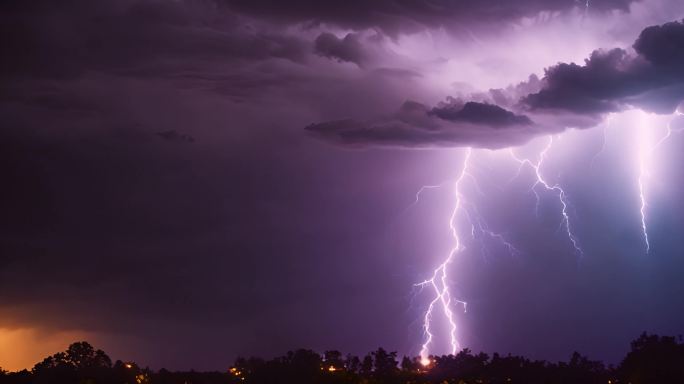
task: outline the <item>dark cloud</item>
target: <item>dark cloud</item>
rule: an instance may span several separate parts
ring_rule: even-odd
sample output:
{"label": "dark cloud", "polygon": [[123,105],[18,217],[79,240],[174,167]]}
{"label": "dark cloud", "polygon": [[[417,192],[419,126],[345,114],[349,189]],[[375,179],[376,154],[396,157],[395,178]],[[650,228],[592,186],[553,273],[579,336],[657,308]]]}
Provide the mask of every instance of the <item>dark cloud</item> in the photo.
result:
{"label": "dark cloud", "polygon": [[[634,44],[634,52],[618,48],[594,51],[583,65],[572,63],[561,63],[547,69],[544,78],[540,80],[533,75],[525,82],[503,89],[492,89],[488,93],[470,94],[470,102],[452,98],[429,110],[424,105],[410,102],[405,104],[398,113],[388,118],[380,118],[363,122],[355,120],[343,120],[311,125],[305,128],[321,137],[338,143],[358,145],[365,144],[412,146],[470,146],[496,148],[523,142],[537,134],[558,132],[568,127],[586,128],[596,125],[606,113],[635,108],[657,113],[673,113],[684,99],[684,52],[684,23],[672,22],[663,25],[645,28]],[[516,113],[517,109],[527,114]]]}
{"label": "dark cloud", "polygon": [[623,49],[616,49],[609,51],[594,51],[583,67],[576,64],[559,64],[546,70],[543,89],[537,93],[531,94],[523,98],[523,102],[535,109],[561,109],[582,114],[593,114],[617,111],[619,107],[616,101],[617,96],[623,93],[626,87],[624,73],[616,69],[620,67],[624,67],[632,64],[630,56]]}
{"label": "dark cloud", "polygon": [[527,116],[521,115],[517,115],[498,106],[490,104],[474,102],[469,101],[464,104],[460,103],[447,103],[434,108],[429,112],[442,119],[454,122],[462,122],[475,124],[479,124],[492,127],[503,127],[519,125],[529,125],[533,123]]}
{"label": "dark cloud", "polygon": [[652,26],[643,30],[636,41],[633,46],[636,51],[653,64],[664,70],[677,71],[681,72],[684,61],[684,50],[681,49],[684,47],[684,24],[681,22],[673,22],[658,26]]}
{"label": "dark cloud", "polygon": [[38,2],[30,6],[12,2],[0,4],[0,55],[13,58],[0,63],[0,76],[25,75],[52,78],[68,78],[78,76],[87,71],[129,72],[143,71],[146,76],[164,74],[170,69],[177,73],[182,69],[196,69],[208,63],[243,60],[256,61],[277,58],[301,62],[310,49],[310,45],[297,37],[269,30],[265,25],[255,30],[246,27],[251,22],[237,16],[228,9],[218,7],[216,3],[195,1],[183,2],[133,1],[121,2],[93,2],[73,0],[66,6],[57,6],[48,2]]}
{"label": "dark cloud", "polygon": [[[354,0],[338,2],[321,2],[313,0],[301,0],[285,3],[275,0],[228,0],[227,3],[241,12],[284,22],[325,23],[333,24],[344,28],[361,29],[380,29],[393,37],[402,32],[411,32],[426,28],[446,27],[448,29],[466,29],[493,22],[499,25],[503,23],[516,21],[523,17],[536,15],[542,12],[561,12],[584,7],[586,3],[569,0],[519,0],[502,2],[497,0],[471,1],[431,0],[388,0],[372,1]],[[614,10],[627,11],[633,0],[610,0],[591,3],[591,11],[602,12]]]}
{"label": "dark cloud", "polygon": [[635,107],[658,113],[672,113],[684,98],[684,37],[684,25],[680,22],[673,22],[662,25],[644,29],[633,46],[635,53],[618,48],[610,50],[598,50],[593,52],[583,65],[561,63],[546,70],[542,89],[523,98],[521,102],[534,111],[550,111],[565,112],[583,115],[598,115]]}
{"label": "dark cloud", "polygon": [[420,103],[408,101],[403,104],[399,111],[389,117],[368,121],[359,121],[351,119],[312,124],[304,128],[317,137],[340,144],[361,146],[366,145],[383,145],[413,147],[452,146],[471,146],[493,148],[505,147],[528,139],[538,132],[538,129],[527,116],[519,115],[494,105],[470,101],[466,103],[456,99],[451,99],[431,109]]}
{"label": "dark cloud", "polygon": [[[393,260],[374,257],[388,218],[395,213],[404,196],[388,199],[382,189],[347,200],[380,174],[402,175],[410,162],[400,152],[376,165],[372,154],[348,161],[347,153],[332,154],[328,147],[302,140],[297,124],[288,136],[272,128],[292,117],[276,109],[265,115],[260,107],[256,112],[271,119],[259,124],[223,104],[210,108],[222,95],[183,92],[150,81],[140,84],[136,78],[135,85],[119,84],[130,93],[108,100],[90,99],[100,107],[97,114],[84,114],[33,105],[0,104],[0,173],[4,187],[0,191],[0,279],[2,328],[24,327],[44,329],[50,336],[64,330],[89,331],[114,358],[131,359],[157,368],[194,369],[222,369],[238,355],[266,355],[301,345],[362,353],[378,345],[399,344],[406,322],[392,323],[377,331],[387,316],[399,318],[404,311],[403,303],[384,300],[409,284],[387,271]],[[154,135],[161,132],[191,133],[202,138],[191,145],[171,145]],[[371,176],[353,171],[369,165],[376,169]],[[104,89],[113,89],[111,84],[100,82]],[[178,351],[197,351],[196,357]]]}
{"label": "dark cloud", "polygon": [[315,51],[318,55],[337,60],[341,62],[350,62],[362,67],[367,58],[367,56],[357,34],[350,33],[341,39],[330,33],[323,33],[315,39]]}
{"label": "dark cloud", "polygon": [[[140,343],[124,345],[112,356],[135,360],[153,367],[223,369],[235,355],[266,355],[301,346],[363,353],[380,345],[409,354],[423,334],[407,336],[406,330],[419,313],[406,313],[408,292],[454,242],[445,225],[454,191],[445,187],[443,200],[423,199],[411,218],[396,216],[413,201],[417,187],[454,177],[456,150],[348,152],[304,138],[301,128],[311,121],[310,134],[344,145],[382,145],[408,147],[462,146],[507,147],[562,127],[557,112],[541,108],[521,111],[518,100],[547,84],[533,76],[523,84],[434,105],[403,100],[435,100],[433,64],[391,53],[382,31],[393,34],[446,26],[449,32],[482,24],[496,30],[520,17],[584,7],[584,1],[429,1],[268,2],[123,0],[119,1],[7,1],[0,3],[0,181],[0,315],[1,327],[35,327],[54,333],[75,328],[109,338],[103,349],[132,337]],[[483,298],[463,334],[486,335],[487,343],[464,343],[502,351],[512,339],[524,338],[517,350],[533,350],[544,358],[564,356],[539,350],[552,344],[561,354],[576,347],[577,329],[591,329],[595,309],[616,301],[609,295],[594,308],[585,295],[569,303],[563,281],[528,259],[538,276],[512,273],[508,266],[482,278],[483,267],[455,267],[467,297]],[[565,244],[555,245],[557,216],[540,223],[526,183],[516,201],[506,191],[487,199],[497,216],[512,207],[511,222],[496,228],[523,232],[522,248],[536,250],[535,257],[549,265],[566,253]],[[677,73],[676,63],[648,47],[673,32],[655,31],[645,39],[635,66],[666,68],[668,77]],[[641,288],[628,274],[620,285],[609,279],[618,297]],[[593,64],[610,68],[632,54],[605,53]],[[584,236],[620,230],[612,218],[590,228]],[[660,87],[636,95],[644,106],[651,92],[673,98],[677,87]],[[628,1],[595,1],[591,10],[627,9]],[[556,265],[552,269],[574,283],[575,268]],[[565,338],[534,338],[540,326]],[[623,342],[641,328],[610,344],[622,354]],[[616,270],[612,264],[597,272],[598,281]],[[390,231],[397,224],[418,223],[400,233]],[[565,329],[547,318],[548,313],[569,323]],[[647,313],[630,297],[625,307]],[[591,314],[585,322],[573,322],[575,314]],[[335,64],[333,60],[357,63],[363,68]],[[680,283],[679,269],[672,269],[672,281]],[[354,28],[379,30],[345,34]],[[606,319],[614,319],[615,311],[605,309]],[[638,221],[632,243],[638,242]],[[681,296],[677,290],[663,298]],[[605,185],[591,184],[603,193]],[[633,183],[615,190],[631,190]],[[682,128],[681,118],[671,129]]]}
{"label": "dark cloud", "polygon": [[195,141],[194,137],[187,134],[181,133],[175,130],[169,130],[167,131],[157,132],[156,135],[165,140],[172,141],[181,141],[191,143]]}

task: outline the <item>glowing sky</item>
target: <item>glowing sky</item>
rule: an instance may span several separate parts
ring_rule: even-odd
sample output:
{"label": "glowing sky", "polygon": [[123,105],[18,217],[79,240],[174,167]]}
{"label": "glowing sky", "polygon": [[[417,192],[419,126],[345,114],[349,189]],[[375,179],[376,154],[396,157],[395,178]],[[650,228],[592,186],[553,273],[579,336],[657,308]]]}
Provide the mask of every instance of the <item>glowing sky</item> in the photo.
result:
{"label": "glowing sky", "polygon": [[[459,243],[463,244],[437,283],[437,292],[448,291],[458,345],[476,350],[518,353],[534,358],[565,359],[574,350],[611,362],[624,354],[630,340],[643,331],[675,335],[684,333],[684,241],[683,175],[681,171],[684,117],[684,3],[678,0],[574,0],[458,1],[448,0],[312,1],[226,0],[192,1],[135,0],[131,1],[3,2],[0,8],[0,90],[0,331],[0,368],[25,368],[79,338],[87,338],[113,356],[153,367],[212,369],[226,368],[237,355],[272,356],[293,348],[334,349],[360,354],[379,347],[417,356],[427,336],[422,324],[435,290],[415,285],[429,280]],[[451,351],[450,326],[439,310],[432,318],[430,354]]]}

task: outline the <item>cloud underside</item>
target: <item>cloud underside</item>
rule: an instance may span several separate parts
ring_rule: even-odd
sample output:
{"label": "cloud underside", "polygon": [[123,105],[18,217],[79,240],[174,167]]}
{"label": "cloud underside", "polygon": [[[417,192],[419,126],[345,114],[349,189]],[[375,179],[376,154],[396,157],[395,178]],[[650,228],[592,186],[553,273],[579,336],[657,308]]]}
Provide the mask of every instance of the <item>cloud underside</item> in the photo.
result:
{"label": "cloud underside", "polygon": [[364,146],[374,144],[393,146],[421,147],[450,146],[456,142],[471,145],[483,145],[493,148],[509,146],[511,142],[521,143],[538,133],[538,128],[527,116],[515,114],[498,106],[485,103],[473,102],[462,103],[460,100],[452,99],[431,109],[420,103],[409,101],[404,104],[397,113],[389,117],[373,121],[341,120],[308,125],[305,130],[320,138],[345,145]]}
{"label": "cloud underside", "polygon": [[[561,63],[547,69],[541,82],[532,75],[528,81],[507,89],[490,90],[485,96],[485,102],[450,100],[431,109],[418,103],[408,102],[394,115],[388,118],[371,121],[343,120],[309,125],[306,129],[321,138],[337,143],[356,146],[381,145],[416,147],[445,146],[468,146],[496,148],[520,144],[537,135],[559,132],[567,128],[589,128],[601,122],[606,114],[636,108],[656,114],[671,114],[684,102],[684,25],[681,21],[645,28],[633,45],[633,50],[617,49],[594,51],[583,65],[572,63]],[[524,88],[528,92],[511,100],[511,95]]]}
{"label": "cloud underside", "polygon": [[424,129],[400,122],[393,122],[376,124],[359,122],[352,120],[340,120],[307,126],[306,129],[320,138],[333,142],[346,145],[362,147],[377,145],[403,147],[449,147],[457,143],[470,146],[485,146],[491,148],[503,148],[515,144],[521,144],[535,135],[529,129],[509,129],[501,131],[486,131],[481,126],[471,125],[460,125],[450,129],[430,130]]}

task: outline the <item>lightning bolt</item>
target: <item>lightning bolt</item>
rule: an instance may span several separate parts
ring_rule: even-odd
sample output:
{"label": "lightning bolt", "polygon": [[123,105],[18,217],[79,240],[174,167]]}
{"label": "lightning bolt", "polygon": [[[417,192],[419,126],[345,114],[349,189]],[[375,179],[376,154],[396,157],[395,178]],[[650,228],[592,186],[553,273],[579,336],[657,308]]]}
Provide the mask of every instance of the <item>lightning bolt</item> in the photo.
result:
{"label": "lightning bolt", "polygon": [[488,254],[484,240],[485,236],[500,243],[501,245],[505,247],[510,255],[515,256],[520,255],[522,252],[515,247],[512,243],[506,240],[504,236],[500,233],[495,232],[491,230],[480,214],[477,206],[464,200],[464,204],[468,206],[469,209],[463,210],[471,224],[471,235],[473,239],[479,239],[480,241],[483,255]]}
{"label": "lightning bolt", "polygon": [[[429,347],[433,340],[434,335],[431,330],[432,318],[436,306],[441,304],[444,313],[449,323],[450,330],[449,334],[450,338],[451,352],[453,355],[460,349],[460,345],[456,338],[456,334],[457,326],[451,308],[451,296],[447,279],[447,267],[451,262],[456,254],[462,250],[462,243],[455,222],[457,216],[461,210],[463,197],[460,191],[461,184],[467,175],[467,171],[470,158],[472,154],[472,149],[467,147],[461,173],[455,182],[456,198],[456,203],[449,220],[449,228],[452,235],[455,240],[454,248],[449,252],[448,256],[434,271],[431,278],[415,285],[421,287],[431,286],[434,291],[434,298],[432,299],[424,316],[424,323],[423,327],[427,337],[421,348],[420,354],[422,362],[429,363]],[[453,300],[457,303],[462,305],[464,312],[467,310],[467,302],[460,300]]]}
{"label": "lightning bolt", "polygon": [[435,185],[426,185],[421,187],[415,194],[415,198],[413,202],[404,209],[404,213],[410,209],[414,206],[419,203],[420,199],[420,196],[426,191],[432,189],[438,189],[442,187],[447,183],[443,181],[443,183]]}
{"label": "lightning bolt", "polygon": [[646,217],[647,201],[646,203],[644,180],[648,175],[647,168],[645,164],[647,156],[642,149],[639,158],[639,171],[638,184],[640,199],[641,207],[640,205],[641,224],[643,236],[646,248],[647,255],[650,251],[650,244],[648,235],[648,231]]}
{"label": "lightning bolt", "polygon": [[605,151],[607,139],[606,137],[607,133],[607,130],[611,125],[612,120],[614,116],[611,112],[606,118],[604,126],[602,128],[602,135],[601,146],[599,150],[595,153],[590,162],[590,168],[593,169],[596,159]]}
{"label": "lightning bolt", "polygon": [[[647,216],[647,212],[648,204],[646,196],[646,182],[650,177],[649,166],[649,162],[654,151],[671,137],[673,133],[680,133],[682,129],[672,129],[672,123],[673,119],[668,122],[666,134],[654,145],[649,146],[651,136],[647,134],[652,130],[648,123],[648,115],[642,111],[641,137],[639,137],[639,167],[638,186],[640,202],[640,212],[642,235],[644,240],[646,253],[650,253],[650,242],[648,233]],[[682,116],[682,112],[676,111],[674,116]]]}
{"label": "lightning bolt", "polygon": [[[467,312],[467,302],[462,300],[454,299],[449,289],[448,276],[448,266],[456,255],[465,249],[456,222],[457,217],[462,213],[469,222],[471,227],[471,234],[474,239],[478,232],[481,237],[486,236],[501,243],[512,254],[520,254],[518,250],[500,234],[493,231],[489,228],[477,209],[476,205],[468,201],[462,192],[462,185],[465,179],[469,178],[474,182],[476,190],[479,194],[484,194],[473,174],[469,172],[473,148],[467,148],[465,154],[461,171],[455,182],[455,189],[456,199],[454,208],[449,219],[449,229],[455,243],[447,257],[433,272],[431,278],[413,285],[420,288],[431,287],[434,294],[423,317],[423,327],[426,337],[420,351],[421,361],[424,365],[429,365],[429,348],[434,338],[432,330],[432,319],[437,308],[441,307],[449,326],[449,340],[451,348],[451,354],[456,354],[461,348],[456,336],[457,326],[451,307],[453,303],[463,306],[463,311]],[[438,186],[424,186],[417,192],[416,197],[427,188],[433,188]]]}
{"label": "lightning bolt", "polygon": [[540,153],[536,162],[526,159],[519,158],[511,147],[509,151],[512,157],[520,166],[517,175],[519,175],[523,166],[528,165],[534,170],[536,177],[536,181],[529,190],[535,194],[536,200],[536,210],[538,215],[540,203],[540,196],[536,189],[540,184],[545,190],[556,193],[561,204],[561,221],[560,226],[565,228],[566,234],[572,245],[576,254],[582,257],[584,253],[576,236],[573,231],[568,211],[569,205],[566,192],[558,183],[552,184],[546,181],[541,171],[542,166],[545,159],[553,144],[553,136],[549,136],[549,140],[546,146]]}
{"label": "lightning bolt", "polygon": [[[455,182],[455,205],[449,219],[449,229],[455,243],[448,255],[434,270],[430,278],[414,285],[420,288],[432,288],[433,296],[423,317],[423,327],[426,338],[420,349],[421,364],[430,365],[429,349],[434,339],[433,326],[433,318],[438,309],[442,310],[449,326],[449,340],[452,354],[457,353],[461,348],[456,336],[457,325],[452,307],[455,304],[462,306],[464,313],[467,309],[467,302],[453,297],[449,288],[448,267],[455,257],[465,249],[464,242],[456,222],[459,216],[465,218],[470,225],[470,234],[473,240],[479,240],[485,253],[485,237],[504,245],[512,256],[521,253],[504,236],[491,230],[485,222],[476,205],[467,199],[462,190],[465,179],[471,179],[478,194],[485,195],[476,178],[470,171],[473,149],[467,147],[461,170]],[[534,171],[535,181],[528,190],[536,196],[536,211],[538,216],[541,200],[539,189],[556,194],[561,207],[561,218],[559,229],[564,228],[569,241],[578,256],[583,257],[584,252],[574,231],[569,212],[571,206],[566,192],[558,182],[552,184],[544,177],[542,169],[554,143],[554,137],[549,135],[547,144],[539,153],[535,159],[523,158],[517,156],[513,148],[509,148],[510,155],[519,166],[516,174],[511,181],[517,179],[526,165]],[[684,129],[673,129],[670,122],[667,127],[667,133],[653,146],[649,140],[640,140],[638,185],[641,205],[640,209],[642,229],[647,251],[650,249],[646,216],[647,207],[646,190],[646,183],[649,176],[649,160],[654,150],[674,134],[684,131]],[[426,190],[443,186],[441,184],[422,186],[416,194],[412,206],[418,202],[422,193]],[[600,150],[595,154],[590,163],[593,167],[594,160],[605,150],[606,140],[605,126]],[[611,116],[609,116],[607,124],[609,125]],[[585,3],[588,11],[589,2]],[[680,111],[675,115],[682,116]]]}
{"label": "lightning bolt", "polygon": [[[652,152],[658,147],[671,137],[673,133],[680,133],[682,132],[682,128],[677,129],[673,129],[672,126],[672,122],[674,118],[667,124],[667,131],[666,135],[662,138],[651,148],[651,152]],[[678,112],[680,111],[675,111],[675,118],[678,116],[684,116],[684,113]]]}

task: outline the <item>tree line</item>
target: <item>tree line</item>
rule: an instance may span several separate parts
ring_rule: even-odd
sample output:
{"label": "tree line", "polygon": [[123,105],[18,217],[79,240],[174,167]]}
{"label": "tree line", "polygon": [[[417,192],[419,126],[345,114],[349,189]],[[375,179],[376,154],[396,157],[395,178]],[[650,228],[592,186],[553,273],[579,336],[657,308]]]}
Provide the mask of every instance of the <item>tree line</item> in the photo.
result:
{"label": "tree line", "polygon": [[238,358],[232,366],[221,372],[174,372],[164,369],[157,371],[140,367],[135,362],[112,361],[104,351],[95,349],[87,342],[72,343],[66,351],[49,356],[29,370],[10,372],[0,369],[0,384],[234,384],[240,383],[249,384],[433,384],[552,384],[641,384],[684,383],[684,343],[681,338],[644,334],[631,343],[630,350],[618,366],[607,366],[599,361],[593,361],[575,352],[567,362],[554,363],[541,360],[531,360],[520,356],[478,353],[465,349],[455,355],[431,356],[427,359],[404,357],[399,360],[396,352],[389,352],[381,348],[364,356],[344,355],[338,351],[327,351],[322,354],[306,349],[299,349],[269,360],[258,358]]}

